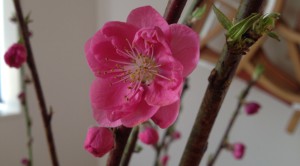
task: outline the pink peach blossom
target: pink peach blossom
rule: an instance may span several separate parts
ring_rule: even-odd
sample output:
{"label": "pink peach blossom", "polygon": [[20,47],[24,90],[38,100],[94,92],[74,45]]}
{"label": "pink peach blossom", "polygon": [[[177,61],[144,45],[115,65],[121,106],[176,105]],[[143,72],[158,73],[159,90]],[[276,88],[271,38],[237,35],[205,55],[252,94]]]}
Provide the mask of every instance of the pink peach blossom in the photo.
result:
{"label": "pink peach blossom", "polygon": [[243,143],[237,143],[233,144],[233,152],[232,150],[233,156],[237,159],[242,159],[244,155],[246,147]]}
{"label": "pink peach blossom", "polygon": [[244,110],[247,115],[251,115],[255,114],[259,111],[260,107],[261,107],[259,103],[253,102],[249,102],[244,105]]}
{"label": "pink peach blossom", "polygon": [[159,138],[159,136],[157,130],[155,130],[155,129],[151,127],[149,127],[145,128],[142,132],[139,133],[138,138],[144,143],[150,145],[154,145],[158,142]]}
{"label": "pink peach blossom", "polygon": [[6,64],[11,67],[20,68],[22,64],[26,61],[27,57],[26,49],[25,49],[24,45],[17,43],[11,46],[5,54],[4,57]]}
{"label": "pink peach blossom", "polygon": [[84,147],[85,149],[96,157],[101,157],[114,148],[114,139],[112,131],[107,128],[99,127],[92,127],[88,129],[87,135],[84,143]]}
{"label": "pink peach blossom", "polygon": [[178,115],[180,104],[180,96],[182,91],[183,81],[195,68],[199,59],[199,39],[197,34],[185,25],[175,24],[169,25],[158,12],[149,6],[134,9],[129,15],[126,22],[111,21],[107,23],[92,37],[85,43],[85,52],[88,63],[96,78],[91,87],[90,93],[91,103],[93,110],[93,114],[99,125],[103,127],[116,127],[122,125],[129,127],[133,127],[151,119],[162,128],[167,128],[175,121]]}

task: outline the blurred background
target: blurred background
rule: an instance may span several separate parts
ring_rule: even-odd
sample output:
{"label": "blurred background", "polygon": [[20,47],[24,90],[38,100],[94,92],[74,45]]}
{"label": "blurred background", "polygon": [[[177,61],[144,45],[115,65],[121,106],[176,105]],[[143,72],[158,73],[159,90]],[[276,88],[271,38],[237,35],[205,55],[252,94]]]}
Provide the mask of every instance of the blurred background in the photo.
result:
{"label": "blurred background", "polygon": [[[36,62],[45,94],[47,105],[53,107],[54,113],[52,124],[59,160],[62,166],[79,166],[83,165],[96,166],[105,165],[106,158],[97,159],[83,149],[83,141],[88,127],[96,124],[92,117],[91,109],[89,101],[89,88],[93,79],[93,75],[86,62],[84,52],[84,44],[105,22],[114,20],[125,21],[128,14],[131,10],[139,6],[150,5],[163,14],[168,1],[154,0],[150,1],[144,0],[92,0],[88,1],[80,0],[54,0],[50,1],[28,0],[22,0],[24,13],[31,12],[31,17],[34,22],[29,25],[33,35],[31,41]],[[294,65],[293,56],[289,56],[288,40],[283,39],[281,43],[272,41],[265,45],[265,40],[256,48],[264,48],[263,53],[273,55],[277,53],[277,56],[267,56],[273,67],[267,68],[271,70],[265,77],[270,82],[282,83],[282,85],[276,85],[278,89],[288,92],[292,97],[288,97],[278,94],[267,88],[253,88],[248,97],[248,101],[258,101],[262,106],[261,111],[255,116],[241,115],[233,129],[231,136],[232,141],[243,141],[247,147],[246,155],[242,160],[238,161],[234,159],[231,153],[223,151],[215,165],[238,166],[248,166],[259,165],[263,166],[300,165],[300,131],[295,129],[287,133],[286,129],[298,108],[299,98],[299,82],[297,66],[300,61]],[[212,36],[220,39],[206,38],[201,46],[206,51],[201,54],[203,58],[196,69],[190,77],[190,87],[183,99],[183,110],[178,120],[178,128],[182,136],[180,140],[173,143],[170,148],[170,160],[168,165],[173,166],[177,165],[180,159],[208,82],[207,79],[213,66],[215,58],[224,42],[224,36],[220,30],[220,34]],[[22,113],[14,108],[12,114],[0,116],[0,166],[14,166],[21,165],[20,160],[27,155],[26,145],[27,141],[25,129],[25,123]],[[210,153],[214,152],[236,105],[239,93],[246,85],[244,79],[247,74],[247,67],[241,67],[239,76],[234,79],[217,119],[210,136],[208,148],[201,165],[205,165]],[[35,166],[51,166],[50,159],[35,92],[31,84],[28,89],[28,98],[30,111],[33,121],[33,141],[34,162]],[[1,7],[0,11],[4,15],[1,19],[1,55],[17,38],[17,28],[9,20],[14,12],[11,1],[1,0]],[[300,1],[294,0],[286,0],[280,6],[286,27],[296,30],[299,13]],[[3,99],[4,92],[8,91],[4,85],[18,87],[18,72],[13,69],[5,68],[1,57],[1,94]],[[143,146],[143,151],[138,154],[134,154],[130,165],[136,166],[145,165],[152,165],[154,158],[154,149],[149,146]],[[278,69],[284,76],[288,75],[296,83],[286,85],[281,79],[271,80],[276,76],[270,74],[276,72],[274,68]],[[263,60],[256,56],[262,52],[251,55],[255,60],[248,60],[249,64]],[[10,76],[4,76],[4,70],[15,75],[15,80],[9,80]],[[260,87],[273,87],[273,84],[260,83]],[[192,1],[188,0],[184,13],[186,13]],[[232,6],[236,6],[240,1],[229,1]],[[202,32],[201,40],[205,38],[209,31]],[[11,93],[18,94],[17,89],[12,88]],[[219,5],[224,7],[224,3],[219,3]],[[14,98],[12,94],[9,98]]]}

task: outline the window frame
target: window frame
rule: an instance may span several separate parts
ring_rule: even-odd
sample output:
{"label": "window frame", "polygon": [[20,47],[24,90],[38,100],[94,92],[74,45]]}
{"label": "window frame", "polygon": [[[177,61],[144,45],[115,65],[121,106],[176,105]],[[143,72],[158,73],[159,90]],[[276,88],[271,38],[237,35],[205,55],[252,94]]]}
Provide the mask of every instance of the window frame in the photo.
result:
{"label": "window frame", "polygon": [[20,100],[19,102],[18,96],[21,91],[21,74],[19,69],[11,68],[6,65],[4,59],[4,55],[6,50],[14,43],[18,40],[17,28],[16,24],[12,23],[10,20],[14,12],[13,4],[12,1],[0,0],[0,59],[1,57],[0,64],[0,99],[1,97],[0,106],[0,116],[14,115],[20,113],[21,107]]}

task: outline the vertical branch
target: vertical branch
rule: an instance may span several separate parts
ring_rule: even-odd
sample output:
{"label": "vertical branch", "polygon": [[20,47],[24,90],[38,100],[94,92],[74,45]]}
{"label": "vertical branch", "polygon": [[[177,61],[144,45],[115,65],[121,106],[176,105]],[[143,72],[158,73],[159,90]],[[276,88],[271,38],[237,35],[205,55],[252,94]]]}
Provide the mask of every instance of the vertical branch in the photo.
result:
{"label": "vertical branch", "polygon": [[121,128],[117,128],[114,130],[115,138],[115,149],[111,151],[107,161],[107,166],[119,166],[127,141],[132,129],[133,128],[127,128],[123,126],[119,127]]}
{"label": "vertical branch", "polygon": [[59,166],[58,160],[56,152],[54,140],[53,136],[50,122],[51,118],[51,114],[48,114],[44,97],[40,81],[34,59],[29,38],[29,33],[27,25],[24,20],[24,18],[19,0],[13,0],[18,20],[20,27],[21,32],[27,52],[28,57],[27,62],[28,65],[30,69],[32,75],[35,88],[37,96],[39,103],[41,113],[44,126],[50,154],[52,163],[53,166]]}
{"label": "vertical branch", "polygon": [[169,24],[177,23],[180,17],[184,7],[187,1],[188,0],[169,0],[169,1],[164,14],[164,17]]}
{"label": "vertical branch", "polygon": [[[182,157],[180,162],[180,166],[198,166],[206,150],[210,133],[213,126],[219,110],[223,102],[223,100],[231,83],[237,67],[241,59],[242,55],[245,55],[245,50],[236,49],[237,45],[231,45],[229,46],[225,45],[220,58],[215,69],[213,69],[209,77],[209,84],[206,90],[204,98],[201,105],[197,116]],[[245,18],[250,14],[258,11],[263,1],[261,0],[242,0],[237,16],[238,20]],[[256,41],[260,36],[257,38],[253,38],[253,41]],[[251,46],[249,44],[248,48]]]}

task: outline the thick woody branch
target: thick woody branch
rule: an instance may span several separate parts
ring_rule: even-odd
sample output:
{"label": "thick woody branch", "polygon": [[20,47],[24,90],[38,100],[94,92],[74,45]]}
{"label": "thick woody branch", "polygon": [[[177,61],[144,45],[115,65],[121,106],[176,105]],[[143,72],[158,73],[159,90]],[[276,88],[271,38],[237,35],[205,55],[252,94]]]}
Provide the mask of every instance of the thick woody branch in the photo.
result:
{"label": "thick woody branch", "polygon": [[132,128],[127,128],[123,126],[119,127],[121,128],[116,128],[114,129],[115,141],[115,149],[111,151],[109,157],[107,161],[107,166],[119,166],[125,149],[129,136],[131,132]]}
{"label": "thick woody branch", "polygon": [[[216,118],[225,96],[234,76],[236,70],[241,58],[245,53],[252,43],[246,46],[248,47],[242,49],[238,49],[237,45],[225,45],[218,63],[215,69],[214,68],[209,77],[209,84],[206,91],[192,130],[189,139],[182,157],[180,162],[180,166],[198,166],[206,150],[208,143],[208,139]],[[238,20],[245,18],[253,12],[258,12],[262,2],[261,0],[242,0],[237,16]],[[253,36],[249,35],[248,37],[255,41],[261,36]]]}
{"label": "thick woody branch", "polygon": [[164,17],[169,24],[177,23],[180,17],[184,7],[187,1],[188,0],[169,0],[169,1],[164,14]]}

